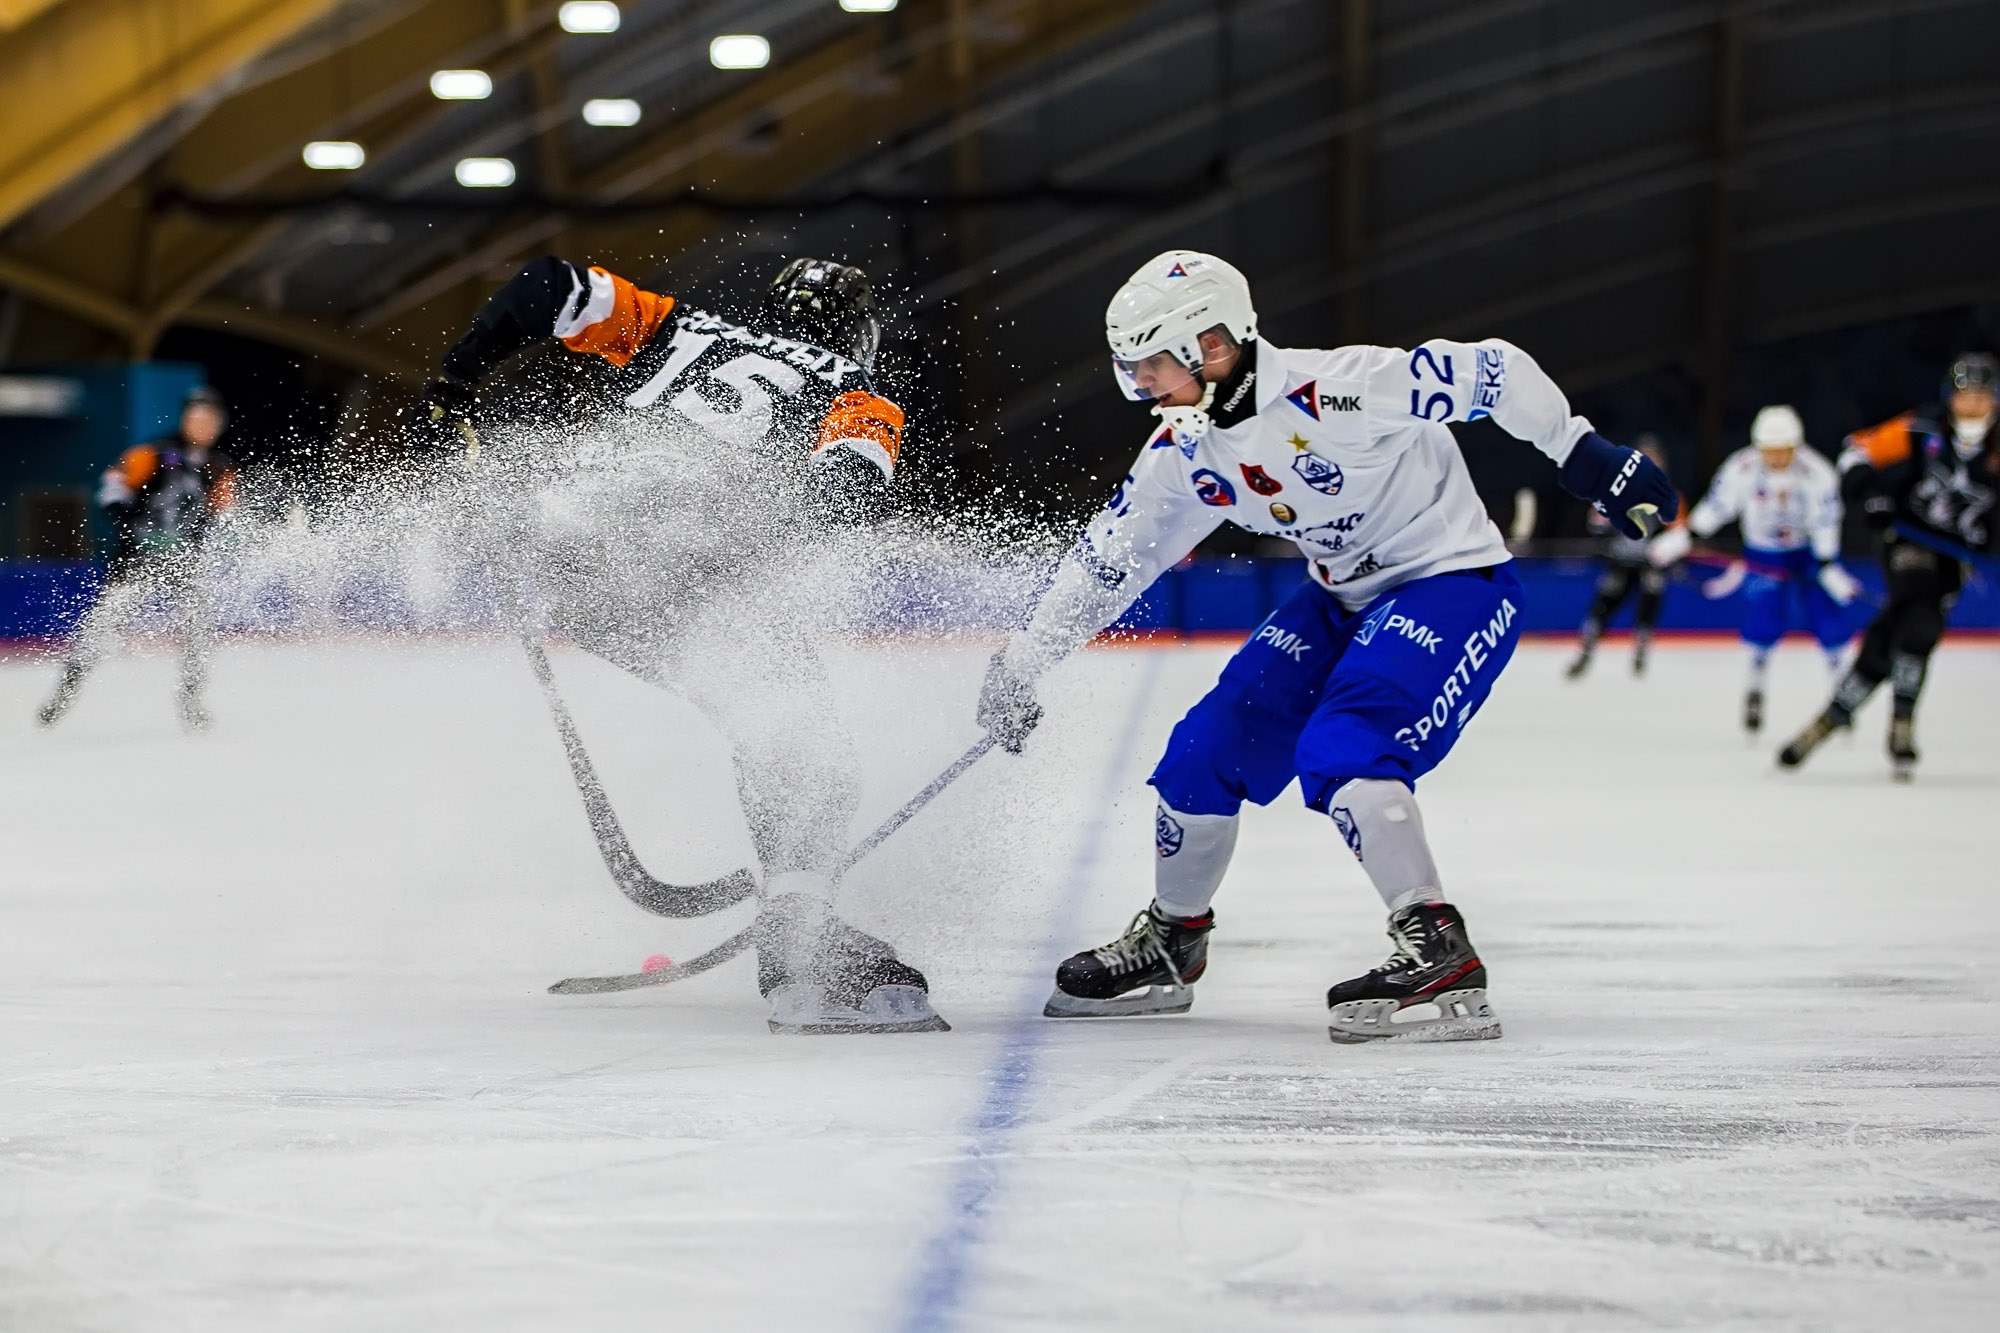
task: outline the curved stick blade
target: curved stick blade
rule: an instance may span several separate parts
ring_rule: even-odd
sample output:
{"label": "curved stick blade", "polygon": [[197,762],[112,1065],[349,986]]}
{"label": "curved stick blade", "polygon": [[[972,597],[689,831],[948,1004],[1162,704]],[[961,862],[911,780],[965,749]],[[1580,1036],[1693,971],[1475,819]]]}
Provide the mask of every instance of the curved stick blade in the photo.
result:
{"label": "curved stick blade", "polygon": [[709,951],[689,961],[655,971],[612,976],[567,978],[548,987],[551,994],[601,994],[666,984],[687,978],[711,969],[738,956],[754,942],[755,926],[746,928]]}

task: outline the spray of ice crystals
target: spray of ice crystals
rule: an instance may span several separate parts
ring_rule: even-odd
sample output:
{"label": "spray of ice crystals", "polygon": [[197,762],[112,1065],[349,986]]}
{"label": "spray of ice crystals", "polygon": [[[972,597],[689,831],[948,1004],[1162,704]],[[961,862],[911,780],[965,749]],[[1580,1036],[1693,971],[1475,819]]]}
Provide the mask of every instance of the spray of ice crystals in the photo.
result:
{"label": "spray of ice crystals", "polygon": [[[850,470],[746,448],[702,431],[664,429],[658,420],[616,416],[582,431],[526,424],[491,431],[473,458],[434,457],[416,483],[367,486],[222,533],[210,554],[222,627],[299,632],[512,633],[519,617],[694,703],[730,743],[748,832],[766,874],[822,867],[977,735],[971,713],[980,671],[999,634],[1020,623],[1048,569],[1058,535],[1003,513],[897,512]],[[936,947],[964,939],[935,919],[970,900],[992,901],[990,881],[1051,817],[1061,793],[1019,782],[992,760],[968,787],[982,794],[978,810],[946,802],[857,870],[843,890],[841,910],[872,917]],[[922,896],[886,879],[919,868],[928,884]],[[659,737],[662,761],[673,762],[674,738]]]}

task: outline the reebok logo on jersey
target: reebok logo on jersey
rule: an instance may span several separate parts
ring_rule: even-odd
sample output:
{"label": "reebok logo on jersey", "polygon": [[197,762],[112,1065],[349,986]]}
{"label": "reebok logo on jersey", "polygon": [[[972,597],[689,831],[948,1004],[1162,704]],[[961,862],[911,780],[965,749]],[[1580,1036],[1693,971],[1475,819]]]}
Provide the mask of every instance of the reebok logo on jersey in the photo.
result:
{"label": "reebok logo on jersey", "polygon": [[1242,382],[1231,396],[1222,406],[1221,412],[1230,413],[1235,411],[1252,388],[1256,378],[1256,371],[1250,371],[1245,376]]}
{"label": "reebok logo on jersey", "polygon": [[1286,394],[1286,399],[1301,411],[1317,420],[1321,419],[1316,392],[1316,380],[1308,382],[1299,388]]}
{"label": "reebok logo on jersey", "polygon": [[1266,623],[1254,637],[1253,642],[1270,644],[1275,650],[1287,654],[1296,662],[1302,662],[1304,654],[1312,647],[1294,631],[1284,630],[1275,625]]}

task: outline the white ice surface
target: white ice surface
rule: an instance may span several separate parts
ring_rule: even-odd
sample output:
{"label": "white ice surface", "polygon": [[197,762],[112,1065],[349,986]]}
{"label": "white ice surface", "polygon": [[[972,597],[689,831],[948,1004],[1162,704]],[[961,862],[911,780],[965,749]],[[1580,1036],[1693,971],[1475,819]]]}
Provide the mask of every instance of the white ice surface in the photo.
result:
{"label": "white ice surface", "polygon": [[[1925,759],[1914,786],[1886,783],[1880,702],[1801,774],[1776,774],[1769,750],[1819,703],[1825,676],[1807,648],[1779,654],[1770,742],[1748,748],[1734,729],[1740,661],[1733,648],[1665,646],[1637,684],[1615,644],[1581,685],[1561,682],[1559,648],[1525,648],[1452,760],[1420,790],[1446,881],[1489,962],[1504,1041],[1456,1046],[1337,1048],[1324,1037],[1323,988],[1382,959],[1381,907],[1334,831],[1288,796],[1249,817],[1191,1016],[1051,1024],[1036,1016],[1055,960],[1115,934],[1150,893],[1152,801],[1141,783],[1173,720],[1212,680],[1220,649],[1096,651],[1062,668],[1027,758],[993,757],[856,873],[842,905],[928,971],[952,1034],[885,1038],[770,1037],[747,958],[682,986],[595,999],[545,995],[550,980],[697,952],[744,922],[649,919],[616,895],[597,859],[526,665],[502,643],[228,644],[217,663],[210,735],[178,734],[168,658],[112,660],[53,734],[28,724],[50,664],[0,664],[0,1327],[8,1330],[773,1329],[1990,1329],[2000,1288],[2000,868],[2000,663],[1990,645],[1945,648],[1920,720]],[[747,853],[717,740],[684,705],[573,653],[557,666],[642,855],[666,878],[718,875]],[[966,712],[986,651],[873,646],[836,664],[865,755],[867,825],[973,738]]]}

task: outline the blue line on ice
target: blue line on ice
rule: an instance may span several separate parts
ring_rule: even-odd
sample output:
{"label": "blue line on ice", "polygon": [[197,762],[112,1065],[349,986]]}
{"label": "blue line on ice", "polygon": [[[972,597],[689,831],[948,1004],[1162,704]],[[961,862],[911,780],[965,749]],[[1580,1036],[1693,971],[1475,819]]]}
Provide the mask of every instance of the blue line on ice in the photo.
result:
{"label": "blue line on ice", "polygon": [[[941,1333],[955,1325],[966,1295],[971,1259],[983,1240],[1000,1184],[998,1163],[1032,1082],[1048,1021],[1039,1014],[1043,983],[1038,983],[1006,1035],[998,1062],[974,1116],[968,1148],[948,1192],[947,1221],[928,1243],[907,1312],[897,1326],[904,1333]],[[1106,818],[1114,803],[1119,779],[1135,743],[1161,664],[1162,654],[1150,652],[1099,783],[1093,819],[1087,824],[1065,875],[1064,917],[1072,916],[1080,891],[1096,870]]]}

